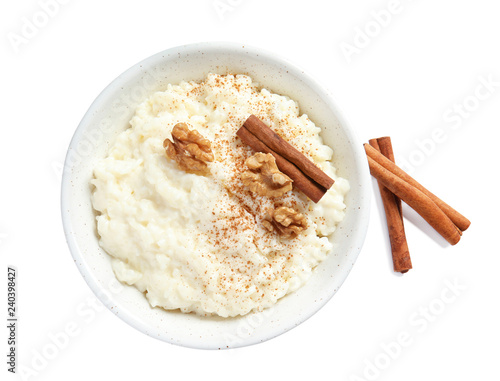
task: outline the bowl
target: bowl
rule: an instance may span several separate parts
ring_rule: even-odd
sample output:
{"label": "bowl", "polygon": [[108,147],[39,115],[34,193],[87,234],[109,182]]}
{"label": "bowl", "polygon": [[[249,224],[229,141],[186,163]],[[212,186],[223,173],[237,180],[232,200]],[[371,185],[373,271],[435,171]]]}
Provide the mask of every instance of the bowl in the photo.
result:
{"label": "bowl", "polygon": [[[154,55],[133,66],[115,79],[98,96],[82,119],[69,145],[63,171],[61,203],[63,224],[67,242],[77,267],[96,296],[112,313],[133,327],[153,337],[170,343],[188,347],[208,349],[234,348],[259,343],[280,335],[303,322],[320,309],[337,291],[349,273],[361,249],[366,234],[369,217],[370,181],[365,154],[353,131],[338,109],[329,92],[310,76],[287,60],[256,48],[234,43],[211,42],[186,45],[172,48]],[[136,107],[152,93],[166,88],[167,84],[177,84],[183,80],[202,80],[209,72],[221,74],[246,74],[265,88],[298,101],[301,113],[306,113],[317,126],[322,126],[322,138],[334,151],[334,162],[339,175],[349,180],[351,188],[346,197],[346,215],[331,238],[334,248],[303,287],[279,300],[272,308],[235,318],[204,317],[151,307],[142,293],[134,287],[125,286],[118,282],[112,270],[110,258],[98,244],[95,215],[91,203],[91,189],[90,182],[96,162],[105,156],[119,133],[126,129]]]}

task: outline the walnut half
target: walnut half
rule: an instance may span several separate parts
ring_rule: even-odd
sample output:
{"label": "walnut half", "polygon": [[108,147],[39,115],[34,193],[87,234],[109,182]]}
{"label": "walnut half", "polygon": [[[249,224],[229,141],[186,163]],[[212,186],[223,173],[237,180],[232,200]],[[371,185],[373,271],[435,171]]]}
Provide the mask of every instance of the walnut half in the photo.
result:
{"label": "walnut half", "polygon": [[245,163],[249,170],[244,172],[241,177],[243,184],[249,188],[253,192],[261,196],[275,197],[279,197],[291,190],[292,190],[292,180],[286,175],[279,171],[274,156],[270,154],[261,153],[257,153],[245,160]]}
{"label": "walnut half", "polygon": [[270,231],[276,230],[278,234],[282,235],[286,238],[294,238],[307,228],[307,222],[304,215],[291,208],[282,206],[277,208],[274,210],[268,210],[264,220],[262,222],[265,228]]}
{"label": "walnut half", "polygon": [[214,156],[211,149],[211,145],[210,141],[206,139],[196,130],[189,130],[188,126],[184,123],[177,123],[172,130],[172,134],[173,142],[167,138],[164,142],[163,145],[166,150],[166,154],[169,159],[175,160],[180,168],[189,173],[204,175],[210,172],[206,163],[214,161]]}

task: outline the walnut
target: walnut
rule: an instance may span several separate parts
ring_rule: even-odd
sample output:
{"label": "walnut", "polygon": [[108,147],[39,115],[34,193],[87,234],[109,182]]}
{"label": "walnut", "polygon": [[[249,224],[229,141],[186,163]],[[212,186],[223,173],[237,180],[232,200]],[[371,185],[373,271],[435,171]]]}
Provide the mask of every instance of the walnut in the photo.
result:
{"label": "walnut", "polygon": [[173,142],[167,138],[164,142],[163,145],[166,150],[166,154],[169,159],[175,160],[180,168],[189,173],[204,175],[210,172],[206,163],[214,161],[214,156],[211,149],[211,145],[210,141],[206,139],[196,130],[189,130],[185,123],[177,123],[172,130],[172,134]]}
{"label": "walnut", "polygon": [[268,210],[266,216],[262,222],[265,228],[270,231],[276,230],[278,234],[282,235],[286,238],[294,238],[307,228],[307,222],[305,216],[291,208],[282,206],[272,210]]}
{"label": "walnut", "polygon": [[241,177],[243,184],[249,188],[253,192],[261,196],[275,197],[279,197],[292,189],[292,180],[286,175],[279,171],[274,156],[270,154],[261,153],[257,153],[245,160],[245,163],[249,170],[244,172]]}

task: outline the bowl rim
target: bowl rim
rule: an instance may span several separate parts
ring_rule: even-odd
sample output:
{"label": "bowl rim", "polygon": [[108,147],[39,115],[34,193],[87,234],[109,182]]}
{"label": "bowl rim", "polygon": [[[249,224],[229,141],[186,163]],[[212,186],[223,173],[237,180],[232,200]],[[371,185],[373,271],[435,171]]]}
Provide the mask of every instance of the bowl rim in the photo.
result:
{"label": "bowl rim", "polygon": [[[117,306],[111,311],[111,304],[104,302],[102,296],[103,292],[100,283],[91,270],[90,266],[85,263],[85,258],[77,243],[71,219],[70,200],[71,195],[70,172],[67,167],[70,151],[76,147],[90,119],[108,93],[125,81],[140,68],[160,62],[165,56],[178,54],[187,55],[200,52],[213,52],[221,51],[227,54],[235,51],[244,52],[254,57],[258,57],[270,62],[286,66],[288,72],[302,80],[326,102],[335,115],[344,132],[352,143],[355,158],[364,157],[364,152],[354,131],[345,116],[340,110],[336,101],[328,89],[320,85],[320,82],[296,64],[276,53],[260,48],[241,43],[224,41],[208,41],[175,46],[154,54],[136,63],[120,74],[114,79],[99,93],[83,116],[75,131],[68,147],[63,168],[61,187],[61,213],[63,229],[70,252],[79,271],[94,294],[108,309],[129,325],[153,338],[173,344],[196,349],[221,349],[221,348],[188,341],[180,342],[156,336],[148,326],[132,313]],[[303,314],[296,320],[291,319],[286,329],[278,331],[264,339],[250,337],[242,344],[228,347],[232,349],[252,345],[272,339],[290,330],[307,320],[321,309],[338,291],[348,276],[362,249],[368,230],[371,199],[368,165],[358,165],[361,190],[363,188],[360,222],[358,228],[352,232],[356,248],[351,249],[350,260],[336,289],[331,291],[328,297],[315,304],[316,307]]]}

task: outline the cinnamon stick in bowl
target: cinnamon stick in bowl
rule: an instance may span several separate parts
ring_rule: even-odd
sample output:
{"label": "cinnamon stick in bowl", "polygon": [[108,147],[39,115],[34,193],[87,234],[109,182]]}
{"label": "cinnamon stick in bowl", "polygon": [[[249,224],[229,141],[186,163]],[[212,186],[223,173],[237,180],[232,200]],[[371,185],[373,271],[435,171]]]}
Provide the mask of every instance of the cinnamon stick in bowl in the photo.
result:
{"label": "cinnamon stick in bowl", "polygon": [[302,173],[298,168],[266,145],[250,132],[243,126],[237,132],[237,134],[244,143],[251,147],[254,151],[268,153],[272,154],[275,158],[276,164],[280,170],[291,178],[295,187],[296,187],[314,202],[317,203],[322,198],[326,191],[326,190],[319,186]]}
{"label": "cinnamon stick in bowl", "polygon": [[250,115],[236,134],[240,137],[242,141],[258,152],[270,153],[275,157],[278,168],[293,180],[293,185],[300,190],[316,204],[334,183],[332,179],[303,154],[276,133],[262,121],[254,115]]}
{"label": "cinnamon stick in bowl", "polygon": [[259,118],[251,114],[243,124],[251,133],[257,137],[266,145],[271,149],[296,166],[304,173],[308,175],[312,180],[327,190],[333,185],[334,181],[292,145],[282,138],[263,122]]}

